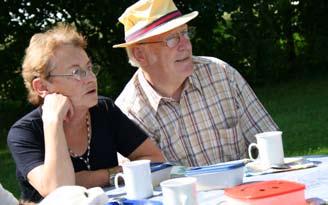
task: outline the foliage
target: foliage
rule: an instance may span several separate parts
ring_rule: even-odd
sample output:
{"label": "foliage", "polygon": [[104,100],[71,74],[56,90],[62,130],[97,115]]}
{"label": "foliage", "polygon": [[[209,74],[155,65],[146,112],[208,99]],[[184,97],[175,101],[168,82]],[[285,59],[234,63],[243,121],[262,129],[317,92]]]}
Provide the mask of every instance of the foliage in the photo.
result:
{"label": "foliage", "polygon": [[[195,54],[216,56],[228,62],[238,69],[251,83],[259,83],[289,78],[296,74],[300,75],[309,73],[309,68],[314,68],[324,70],[327,60],[325,54],[328,48],[327,43],[328,30],[326,25],[328,3],[324,0],[303,1],[287,0],[260,0],[246,1],[238,0],[234,1],[226,0],[213,1],[209,0],[199,1],[194,0],[186,1],[176,1],[177,6],[184,14],[193,10],[198,10],[201,14],[190,23],[198,28],[193,42]],[[87,36],[89,44],[88,51],[94,61],[103,68],[99,76],[100,88],[100,93],[116,97],[134,71],[128,64],[124,49],[113,49],[112,45],[124,41],[122,25],[117,20],[127,6],[135,2],[131,0],[109,1],[98,0],[86,2],[80,1],[63,0],[55,1],[26,0],[16,1],[1,0],[1,6],[0,25],[2,29],[0,36],[0,59],[3,63],[0,72],[0,100],[15,100],[23,102],[25,98],[25,92],[20,75],[20,66],[24,52],[30,38],[34,33],[46,30],[57,22],[63,21],[75,24],[78,29]]]}
{"label": "foliage", "polygon": [[[196,27],[196,35],[193,41],[194,55],[207,55],[219,57],[238,69],[251,84],[259,84],[277,82],[297,77],[319,74],[326,72],[328,44],[328,25],[325,21],[328,17],[328,1],[322,0],[307,1],[303,0],[257,0],[247,1],[237,0],[233,1],[227,0],[214,1],[210,0],[197,1],[193,0],[187,1],[175,0],[178,7],[184,14],[196,9],[201,14],[189,24]],[[38,0],[24,0],[18,1],[0,0],[0,24],[1,28],[0,39],[0,59],[2,63],[0,71],[0,127],[6,127],[21,115],[31,108],[26,103],[26,92],[20,75],[22,59],[30,38],[35,33],[46,30],[58,22],[64,21],[75,25],[87,38],[89,43],[88,52],[95,63],[102,67],[99,77],[99,93],[115,98],[135,71],[128,63],[124,49],[113,49],[112,45],[123,42],[124,38],[122,25],[118,23],[117,19],[127,7],[136,1],[129,0],[116,1],[112,0],[79,1],[65,0],[50,0],[45,2]]]}

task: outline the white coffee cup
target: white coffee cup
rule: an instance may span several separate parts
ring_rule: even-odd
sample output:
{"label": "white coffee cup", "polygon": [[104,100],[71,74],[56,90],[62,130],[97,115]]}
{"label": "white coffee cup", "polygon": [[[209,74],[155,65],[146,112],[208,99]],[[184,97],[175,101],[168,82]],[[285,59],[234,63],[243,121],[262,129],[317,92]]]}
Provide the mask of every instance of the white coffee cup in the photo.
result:
{"label": "white coffee cup", "polygon": [[192,177],[183,177],[181,178],[176,178],[164,181],[160,183],[161,189],[162,187],[163,200],[163,204],[166,205],[198,205],[197,198],[196,183],[197,179]]}
{"label": "white coffee cup", "polygon": [[[257,140],[257,143],[251,143],[248,148],[249,157],[253,160],[259,161],[262,165],[270,167],[270,166],[275,165],[279,165],[284,163],[284,154],[282,140],[282,132],[280,131],[272,131],[270,132],[265,132],[257,134],[255,136]],[[259,154],[257,158],[253,158],[251,151],[253,147],[257,148],[259,152],[258,151]]]}
{"label": "white coffee cup", "polygon": [[124,179],[126,194],[127,194],[126,198],[129,199],[143,199],[149,197],[153,195],[153,189],[151,177],[150,162],[150,160],[137,160],[135,161],[127,162],[121,165],[123,169],[123,173],[119,173],[115,176],[114,181],[116,189],[117,188],[119,188],[118,182],[118,178],[121,177]]}

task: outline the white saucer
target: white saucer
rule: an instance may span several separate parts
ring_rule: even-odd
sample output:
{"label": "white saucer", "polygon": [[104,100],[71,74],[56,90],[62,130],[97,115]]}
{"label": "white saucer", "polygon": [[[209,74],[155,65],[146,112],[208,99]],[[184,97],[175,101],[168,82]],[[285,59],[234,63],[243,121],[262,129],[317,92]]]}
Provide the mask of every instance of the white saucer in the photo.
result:
{"label": "white saucer", "polygon": [[303,157],[286,157],[288,158],[284,158],[284,163],[286,164],[297,163],[301,163],[305,160],[304,159]]}
{"label": "white saucer", "polygon": [[[246,168],[250,171],[253,172],[261,172],[267,170],[271,168],[271,166],[265,165],[260,162],[260,160],[257,160],[246,164]],[[301,157],[288,157],[284,158],[284,165],[290,165],[303,164],[305,161],[305,159]]]}

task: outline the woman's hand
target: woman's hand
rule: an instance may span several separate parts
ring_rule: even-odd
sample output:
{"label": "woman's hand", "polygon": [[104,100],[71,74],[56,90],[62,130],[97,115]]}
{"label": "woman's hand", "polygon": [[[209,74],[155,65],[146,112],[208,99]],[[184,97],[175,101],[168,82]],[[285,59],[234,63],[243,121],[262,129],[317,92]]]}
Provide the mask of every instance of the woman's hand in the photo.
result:
{"label": "woman's hand", "polygon": [[73,107],[71,102],[70,102],[69,98],[61,94],[53,93],[51,94],[47,94],[44,99],[44,103],[42,107],[43,112],[42,115],[42,119],[44,123],[57,122],[69,121],[72,117],[74,113]]}

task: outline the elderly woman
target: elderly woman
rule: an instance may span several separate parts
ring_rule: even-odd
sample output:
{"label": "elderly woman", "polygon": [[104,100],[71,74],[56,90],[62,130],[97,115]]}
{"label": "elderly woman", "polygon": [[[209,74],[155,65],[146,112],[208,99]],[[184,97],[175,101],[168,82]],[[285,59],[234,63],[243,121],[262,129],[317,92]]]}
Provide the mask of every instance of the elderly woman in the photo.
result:
{"label": "elderly woman", "polygon": [[31,39],[23,63],[22,73],[29,96],[29,102],[40,106],[16,122],[11,128],[8,135],[8,144],[17,166],[17,175],[22,191],[22,199],[37,202],[61,185],[79,185],[87,187],[110,185],[110,179],[118,169],[117,152],[132,160],[148,158],[152,161],[163,161],[164,159],[160,151],[147,136],[147,135],[132,122],[116,107],[111,99],[104,97],[99,97],[97,93],[97,82],[92,63],[85,50],[87,41],[73,27],[66,25],[60,25],[44,33],[35,34]]}

